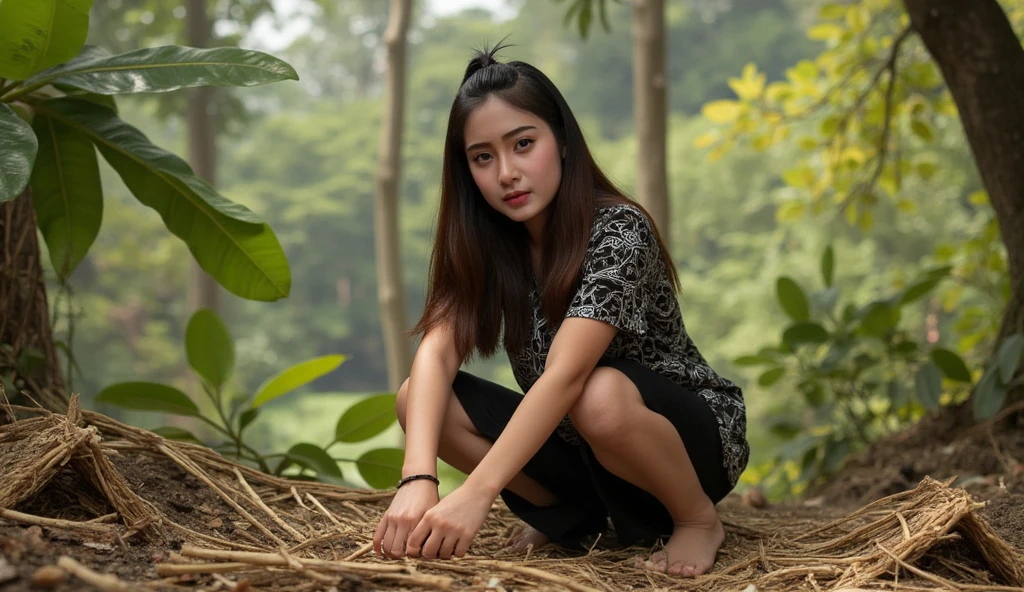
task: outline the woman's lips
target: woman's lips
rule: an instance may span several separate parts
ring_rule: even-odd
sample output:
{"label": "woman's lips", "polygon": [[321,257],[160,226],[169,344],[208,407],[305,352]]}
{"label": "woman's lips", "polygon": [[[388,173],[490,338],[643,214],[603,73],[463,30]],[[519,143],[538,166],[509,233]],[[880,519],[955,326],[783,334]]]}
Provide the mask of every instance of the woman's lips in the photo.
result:
{"label": "woman's lips", "polygon": [[514,207],[525,204],[528,200],[529,192],[525,191],[514,191],[505,195],[504,202]]}

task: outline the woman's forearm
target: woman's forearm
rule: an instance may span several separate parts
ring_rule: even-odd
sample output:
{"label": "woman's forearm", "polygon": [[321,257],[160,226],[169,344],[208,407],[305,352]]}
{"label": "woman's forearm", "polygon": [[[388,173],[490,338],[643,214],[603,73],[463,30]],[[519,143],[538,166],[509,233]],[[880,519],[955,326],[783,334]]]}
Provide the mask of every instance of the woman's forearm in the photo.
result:
{"label": "woman's forearm", "polygon": [[407,388],[406,415],[406,437],[403,475],[420,474],[436,474],[439,442],[442,425],[449,401],[453,382],[459,367],[458,361],[451,356],[431,349],[424,350],[422,345],[414,360]]}
{"label": "woman's forearm", "polygon": [[544,373],[527,393],[498,439],[466,481],[466,485],[478,489],[496,497],[507,484],[525,465],[530,458],[538,451],[582,393],[583,381],[568,379],[550,373]]}

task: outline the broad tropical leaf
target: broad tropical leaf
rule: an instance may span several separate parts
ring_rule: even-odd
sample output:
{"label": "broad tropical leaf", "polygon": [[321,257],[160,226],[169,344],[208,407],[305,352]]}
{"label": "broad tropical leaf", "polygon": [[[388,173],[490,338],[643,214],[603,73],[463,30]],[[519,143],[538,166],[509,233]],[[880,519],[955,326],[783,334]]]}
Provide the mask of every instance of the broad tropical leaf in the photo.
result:
{"label": "broad tropical leaf", "polygon": [[159,212],[167,228],[186,243],[199,265],[232,293],[248,299],[271,301],[285,297],[290,293],[291,278],[287,260],[278,240],[269,227],[248,209],[221,196],[207,183],[193,174],[189,166],[180,158],[153,145],[140,131],[119,119],[113,111],[83,99],[61,98],[39,104],[37,111],[79,130],[90,138],[139,201]]}
{"label": "broad tropical leaf", "polygon": [[975,389],[972,402],[972,408],[975,418],[979,420],[987,419],[995,415],[1003,406],[1008,392],[1006,386],[1000,382],[997,368],[991,367],[983,375]]}
{"label": "broad tropical leaf", "polygon": [[287,453],[287,457],[291,460],[300,465],[315,471],[321,478],[326,477],[335,479],[340,481],[343,477],[342,471],[335,462],[325,450],[315,445],[307,443],[300,443],[291,447]]}
{"label": "broad tropical leaf", "polygon": [[31,179],[33,190],[33,202],[39,226],[48,248],[52,265],[59,276],[65,279],[71,274],[89,250],[100,230],[103,212],[103,196],[98,162],[94,146],[87,136],[78,130],[46,116],[37,115],[32,123],[39,142],[39,149]]}
{"label": "broad tropical leaf", "polygon": [[96,396],[96,402],[104,402],[128,409],[148,411],[157,411],[189,416],[199,416],[199,410],[193,401],[184,393],[176,388],[161,384],[145,382],[127,382],[115,384],[104,389]]}
{"label": "broad tropical leaf", "polygon": [[89,12],[93,4],[92,0],[5,0],[0,3],[0,78],[23,80],[42,70],[69,60],[79,53],[86,39],[89,22]]}
{"label": "broad tropical leaf", "polygon": [[203,49],[178,46],[163,46],[137,50],[117,55],[83,54],[75,59],[38,74],[25,83],[26,88],[37,88],[54,82],[75,87],[102,95],[163,92],[202,86],[253,86],[285,80],[298,80],[298,75],[290,65],[279,59],[261,52],[230,47]]}
{"label": "broad tropical leaf", "polygon": [[29,182],[38,147],[37,138],[31,126],[27,123],[7,104],[0,103],[0,204],[13,199],[22,193]]}
{"label": "broad tropical leaf", "polygon": [[784,342],[794,347],[805,344],[820,344],[828,341],[829,335],[826,329],[814,322],[800,322],[792,325],[786,329],[783,335]]}
{"label": "broad tropical leaf", "polygon": [[190,367],[210,385],[217,389],[221,388],[233,372],[235,359],[235,347],[234,342],[227,328],[217,314],[207,309],[202,309],[194,312],[187,325],[185,338],[187,359]]}
{"label": "broad tropical leaf", "polygon": [[258,389],[251,407],[256,408],[280,396],[312,381],[334,370],[343,363],[346,357],[342,355],[329,355],[303,362],[285,370],[264,382]]}
{"label": "broad tropical leaf", "polygon": [[401,477],[401,472],[404,461],[404,450],[396,448],[381,448],[368,451],[357,459],[357,467],[362,478],[372,487],[378,489],[393,488]]}
{"label": "broad tropical leaf", "polygon": [[395,407],[396,401],[396,395],[390,394],[382,394],[368,397],[349,408],[339,419],[336,429],[336,441],[350,443],[365,441],[381,433],[395,422],[397,418]]}

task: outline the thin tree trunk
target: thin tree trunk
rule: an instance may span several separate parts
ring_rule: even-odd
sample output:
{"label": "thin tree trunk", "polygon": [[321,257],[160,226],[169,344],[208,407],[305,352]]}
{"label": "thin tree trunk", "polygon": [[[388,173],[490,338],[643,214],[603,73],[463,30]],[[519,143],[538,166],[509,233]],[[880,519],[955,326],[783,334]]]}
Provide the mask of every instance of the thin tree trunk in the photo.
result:
{"label": "thin tree trunk", "polygon": [[967,139],[996,216],[1007,251],[1012,290],[1010,300],[1002,319],[999,341],[1016,332],[1024,331],[1024,188],[1024,176],[1019,172],[1024,161],[1024,110],[1024,50],[1003,9],[996,0],[903,0],[912,25],[938,65],[957,106]]}
{"label": "thin tree trunk", "polygon": [[667,248],[671,249],[671,233],[666,158],[667,140],[667,101],[665,65],[666,59],[664,13],[664,0],[633,0],[633,52],[635,125],[638,143],[637,199],[651,215]]}
{"label": "thin tree trunk", "polygon": [[[211,112],[212,96],[216,89],[207,87],[190,90],[187,110],[188,158],[190,165],[196,174],[212,185],[216,184],[216,137],[214,117]],[[193,261],[189,297],[189,311],[204,308],[220,313],[219,288],[217,282]],[[188,46],[203,48],[209,46],[210,25],[207,13],[207,0],[188,0],[185,25]]]}
{"label": "thin tree trunk", "polygon": [[387,358],[389,390],[396,392],[410,372],[412,360],[410,344],[403,334],[406,329],[405,301],[401,273],[400,229],[398,217],[401,153],[405,90],[406,43],[413,0],[391,0],[389,19],[384,38],[387,50],[387,82],[378,157],[377,188],[375,206],[375,241],[378,275],[378,295]]}
{"label": "thin tree trunk", "polygon": [[0,205],[0,377],[7,386],[13,383],[18,392],[7,391],[8,399],[29,404],[18,395],[23,392],[43,407],[53,412],[67,413],[68,395],[53,335],[41,262],[37,220],[31,199],[31,189],[26,189],[18,198]]}

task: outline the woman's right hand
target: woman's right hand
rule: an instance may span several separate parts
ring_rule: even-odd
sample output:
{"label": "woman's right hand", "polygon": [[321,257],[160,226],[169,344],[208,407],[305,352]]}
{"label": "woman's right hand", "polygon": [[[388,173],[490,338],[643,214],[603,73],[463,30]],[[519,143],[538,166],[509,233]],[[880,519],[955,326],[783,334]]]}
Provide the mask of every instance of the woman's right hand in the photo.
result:
{"label": "woman's right hand", "polygon": [[373,548],[376,554],[393,559],[399,559],[405,555],[408,536],[415,528],[428,510],[438,504],[439,496],[437,485],[430,480],[422,479],[409,482],[399,489],[387,510],[383,515],[374,535]]}

